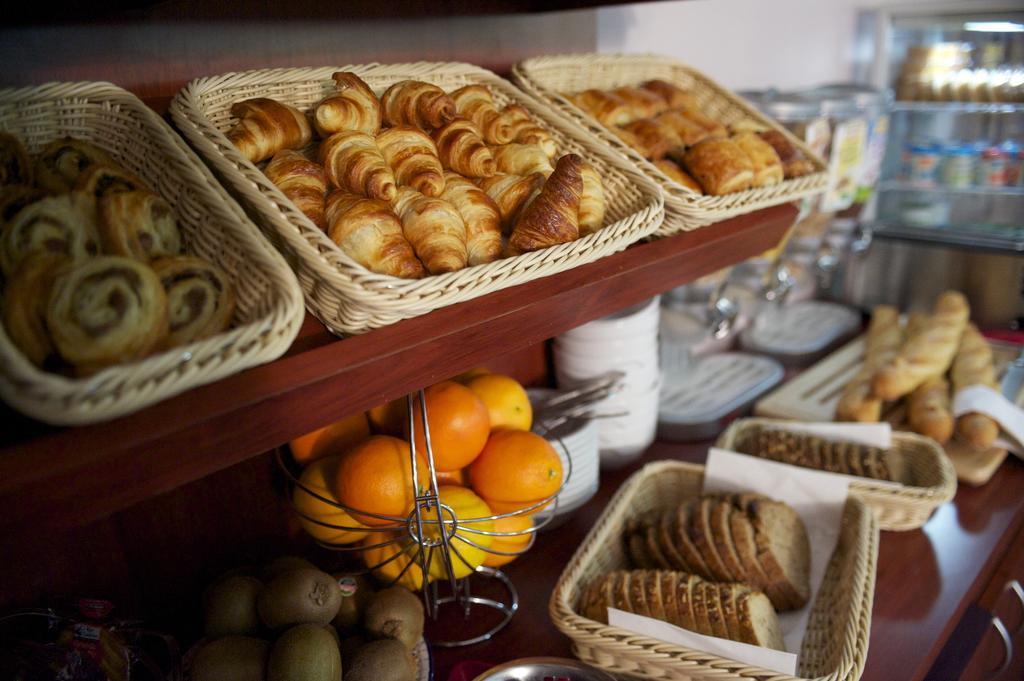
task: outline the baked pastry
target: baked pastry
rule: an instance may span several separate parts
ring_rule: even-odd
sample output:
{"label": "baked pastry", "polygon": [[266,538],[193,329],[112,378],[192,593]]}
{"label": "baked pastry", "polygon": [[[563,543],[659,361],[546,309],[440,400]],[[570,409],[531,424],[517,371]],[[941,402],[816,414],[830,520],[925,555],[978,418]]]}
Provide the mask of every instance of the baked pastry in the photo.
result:
{"label": "baked pastry", "polygon": [[603,226],[606,208],[603,184],[599,172],[589,163],[585,161],[580,166],[580,174],[583,181],[579,212],[579,236],[583,237],[599,230]]}
{"label": "baked pastry", "polygon": [[361,265],[373,272],[402,278],[413,279],[425,276],[426,272],[422,264],[415,256],[412,246],[404,235],[402,224],[388,203],[379,199],[371,199],[341,191],[336,191],[327,196],[326,213],[329,226],[327,232],[332,241],[348,255]]}
{"label": "baked pastry", "polygon": [[510,232],[523,207],[537,195],[544,184],[545,178],[541,173],[524,176],[510,174],[498,173],[491,177],[480,179],[477,183],[495,203],[499,210],[503,232]]}
{"label": "baked pastry", "polygon": [[[954,394],[973,385],[983,385],[999,391],[999,386],[996,380],[992,350],[974,324],[968,324],[964,332],[951,368],[951,376]],[[986,415],[978,413],[966,413],[957,419],[956,429],[959,437],[978,449],[986,449],[992,446],[999,433],[1000,428],[998,423]]]}
{"label": "baked pastry", "polygon": [[433,140],[422,130],[407,126],[400,126],[384,130],[377,136],[376,143],[385,160],[392,169],[397,184],[401,186],[410,186],[426,196],[435,197],[440,195],[444,188],[444,170]]}
{"label": "baked pastry", "polygon": [[10,221],[23,208],[45,197],[46,193],[41,188],[25,185],[11,185],[0,188],[0,227],[5,223]]}
{"label": "baked pastry", "polygon": [[62,273],[55,282],[47,312],[47,325],[59,354],[82,375],[92,374],[106,367],[144,357],[165,340],[168,330],[167,297],[159,277],[149,266],[132,259],[115,256],[99,256],[80,261]]}
{"label": "baked pastry", "polygon": [[683,115],[707,131],[709,137],[714,138],[723,138],[728,137],[728,131],[725,125],[707,115],[697,108],[689,108],[688,107],[680,110]]}
{"label": "baked pastry", "polygon": [[234,103],[231,108],[231,114],[238,119],[236,125],[226,133],[228,140],[235,145],[243,156],[254,163],[266,160],[282,149],[299,149],[309,144],[312,138],[312,129],[304,114],[290,105],[268,98],[254,98]]}
{"label": "baked pastry", "polygon": [[653,117],[668,108],[668,103],[659,95],[647,89],[628,86],[624,86],[612,89],[611,93],[624,101],[633,120]]}
{"label": "baked pastry", "polygon": [[405,80],[394,84],[386,90],[381,99],[384,122],[391,126],[410,126],[428,131],[441,127],[456,117],[457,112],[455,102],[438,86],[421,81]]}
{"label": "baked pastry", "polygon": [[614,126],[610,126],[611,132],[630,148],[634,150],[642,157],[647,158],[650,156],[650,149],[646,146],[641,138],[635,133],[622,127]]}
{"label": "baked pastry", "polygon": [[468,258],[465,224],[459,212],[449,203],[439,198],[428,197],[408,187],[400,187],[393,203],[394,208],[401,221],[404,234],[412,246],[416,254],[430,275],[460,270],[466,266]]}
{"label": "baked pastry", "polygon": [[96,164],[115,166],[115,162],[106,152],[90,142],[70,137],[64,137],[53,141],[46,145],[37,159],[35,169],[35,179],[39,186],[48,192],[56,194],[66,193],[75,187],[80,175]]}
{"label": "baked pastry", "polygon": [[672,127],[659,123],[656,119],[645,118],[628,123],[622,128],[638,138],[643,148],[642,155],[649,160],[658,160],[664,157],[670,150],[683,145],[683,141]]}
{"label": "baked pastry", "polygon": [[772,146],[778,155],[782,164],[785,179],[791,179],[812,173],[815,169],[813,163],[804,156],[803,152],[790,142],[784,134],[778,130],[768,129],[757,133],[760,138]]}
{"label": "baked pastry", "polygon": [[332,186],[341,190],[370,198],[392,201],[396,194],[396,181],[391,169],[373,138],[365,133],[354,131],[346,131],[333,134],[321,143],[319,153],[326,175]]}
{"label": "baked pastry", "polygon": [[15,185],[32,185],[32,165],[28,153],[20,139],[9,133],[0,131],[0,188]]}
{"label": "baked pastry", "polygon": [[772,146],[753,132],[744,132],[733,136],[732,141],[752,160],[754,172],[753,187],[760,187],[770,186],[780,183],[784,178],[783,168],[778,155]]}
{"label": "baked pastry", "polygon": [[502,237],[500,213],[496,204],[481,188],[458,174],[449,172],[445,176],[445,189],[440,197],[455,207],[463,219],[466,228],[467,264],[471,266],[492,262],[500,257],[502,249]]}
{"label": "baked pastry", "polygon": [[337,91],[321,100],[316,106],[313,115],[313,124],[320,137],[327,137],[334,133],[346,130],[355,130],[373,136],[379,132],[382,124],[381,104],[371,88],[355,74],[350,72],[337,72],[332,75]]}
{"label": "baked pastry", "polygon": [[222,270],[206,260],[188,255],[178,255],[154,260],[151,266],[160,279],[166,293],[169,329],[166,345],[172,347],[208,338],[228,328],[235,310],[236,298],[233,285]]}
{"label": "baked pastry", "polygon": [[873,394],[872,381],[875,371],[896,356],[903,342],[903,333],[900,327],[899,311],[895,307],[881,305],[874,307],[866,338],[865,357],[861,368],[845,386],[837,404],[835,418],[841,421],[876,422],[881,418],[882,400]]}
{"label": "baked pastry", "polygon": [[954,423],[950,401],[948,382],[941,376],[935,376],[926,380],[909,395],[907,402],[907,421],[912,431],[931,438],[940,444],[945,445],[953,435]]}
{"label": "baked pastry", "polygon": [[535,173],[540,173],[546,178],[552,173],[554,169],[548,156],[540,146],[532,144],[509,143],[492,149],[497,166],[497,170],[502,173],[526,176]]}
{"label": "baked pastry", "polygon": [[567,154],[559,159],[554,171],[545,182],[537,197],[523,209],[513,228],[508,241],[508,254],[515,255],[573,241],[579,237],[579,216],[583,182],[581,175],[583,162],[582,158],[575,154]]}
{"label": "baked pastry", "polygon": [[605,91],[596,89],[589,89],[570,97],[574,103],[606,126],[622,126],[634,119],[630,105],[620,97]]}
{"label": "baked pastry", "polygon": [[668,108],[674,109],[679,108],[697,109],[699,108],[696,96],[692,92],[683,89],[670,82],[659,79],[653,79],[642,83],[640,87],[657,95],[667,104]]}
{"label": "baked pastry", "polygon": [[855,443],[829,440],[811,434],[786,430],[782,427],[763,427],[747,430],[735,443],[736,451],[753,456],[798,466],[848,475],[882,480],[903,481],[903,471],[898,464],[899,460],[888,457],[884,450]]}
{"label": "baked pastry", "polygon": [[738,145],[727,139],[712,138],[703,141],[687,149],[683,157],[685,168],[700,184],[706,194],[715,195],[722,195],[745,190],[750,188],[754,179],[753,163]]}
{"label": "baked pastry", "polygon": [[5,275],[10,276],[23,258],[33,253],[42,252],[62,254],[73,260],[81,259],[99,253],[99,248],[93,201],[77,192],[44,198],[23,208],[4,227],[0,244],[0,264]]}
{"label": "baked pastry", "polygon": [[510,104],[503,109],[501,113],[502,118],[508,122],[511,127],[514,142],[525,144],[535,144],[541,147],[550,159],[557,155],[558,149],[557,144],[552,136],[546,129],[534,122],[528,111],[520,105]]}
{"label": "baked pastry", "polygon": [[4,298],[3,318],[5,330],[11,340],[34,365],[41,367],[47,366],[56,352],[46,327],[46,313],[53,284],[63,267],[71,262],[66,256],[54,253],[37,252],[24,259],[7,281]]}
{"label": "baked pastry", "polygon": [[175,216],[170,206],[160,197],[149,191],[137,191],[114,193],[100,199],[98,229],[102,251],[107,254],[129,257],[147,263],[154,258],[177,255],[181,252],[182,240]]}
{"label": "baked pastry", "polygon": [[283,150],[276,153],[264,170],[266,175],[299,210],[309,218],[319,229],[326,230],[325,201],[327,190],[327,177],[325,169],[319,164],[306,158],[302,153],[292,150]]}
{"label": "baked pastry", "polygon": [[681,110],[667,110],[655,118],[657,122],[673,130],[685,146],[692,146],[710,137],[708,130],[696,123]]}
{"label": "baked pastry", "polygon": [[104,197],[117,193],[137,191],[150,191],[143,181],[119,167],[96,164],[80,175],[74,188],[75,192],[90,197],[97,202]]}
{"label": "baked pastry", "polygon": [[514,137],[511,124],[498,110],[494,103],[492,95],[486,86],[474,84],[462,87],[452,92],[450,96],[455,104],[458,114],[472,120],[479,129],[485,142],[490,145],[502,145],[514,141]]}
{"label": "baked pastry", "polygon": [[433,132],[432,136],[443,167],[470,178],[488,177],[496,173],[496,163],[492,153],[485,143],[478,127],[469,119],[459,117]]}
{"label": "baked pastry", "polygon": [[689,189],[698,194],[702,195],[703,191],[700,185],[676,163],[670,159],[661,159],[654,162],[654,165],[672,180],[678,184]]}

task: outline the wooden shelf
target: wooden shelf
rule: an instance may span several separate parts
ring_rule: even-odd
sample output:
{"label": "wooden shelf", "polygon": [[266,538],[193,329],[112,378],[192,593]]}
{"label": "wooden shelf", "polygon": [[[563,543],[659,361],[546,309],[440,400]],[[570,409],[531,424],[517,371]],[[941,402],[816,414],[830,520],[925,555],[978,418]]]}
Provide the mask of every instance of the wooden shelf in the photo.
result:
{"label": "wooden shelf", "polygon": [[315,320],[309,319],[286,357],[189,392],[123,418],[92,426],[56,429],[7,413],[0,449],[0,536],[12,537],[21,529],[35,533],[80,526],[238,463],[352,412],[366,409],[515,350],[528,346],[774,247],[797,215],[793,206],[778,206],[677,236],[635,246],[591,264],[450,307],[356,337],[337,339]]}

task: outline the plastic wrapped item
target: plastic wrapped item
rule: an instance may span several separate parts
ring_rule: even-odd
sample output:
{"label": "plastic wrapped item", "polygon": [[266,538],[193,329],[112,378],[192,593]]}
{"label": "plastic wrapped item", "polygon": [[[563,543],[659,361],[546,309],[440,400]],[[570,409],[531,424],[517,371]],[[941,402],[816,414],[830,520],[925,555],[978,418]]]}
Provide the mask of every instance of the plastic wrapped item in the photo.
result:
{"label": "plastic wrapped item", "polygon": [[976,171],[977,157],[975,149],[969,144],[955,142],[944,146],[941,173],[943,185],[953,188],[967,188],[973,184]]}

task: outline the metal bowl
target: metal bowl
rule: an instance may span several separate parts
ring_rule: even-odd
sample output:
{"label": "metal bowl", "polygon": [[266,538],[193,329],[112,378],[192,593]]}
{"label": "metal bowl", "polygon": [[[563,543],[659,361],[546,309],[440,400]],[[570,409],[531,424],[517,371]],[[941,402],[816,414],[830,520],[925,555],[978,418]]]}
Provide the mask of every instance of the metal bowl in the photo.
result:
{"label": "metal bowl", "polygon": [[515,660],[491,669],[475,678],[473,681],[616,681],[615,677],[605,672],[583,664],[579,661],[565,658],[540,657]]}

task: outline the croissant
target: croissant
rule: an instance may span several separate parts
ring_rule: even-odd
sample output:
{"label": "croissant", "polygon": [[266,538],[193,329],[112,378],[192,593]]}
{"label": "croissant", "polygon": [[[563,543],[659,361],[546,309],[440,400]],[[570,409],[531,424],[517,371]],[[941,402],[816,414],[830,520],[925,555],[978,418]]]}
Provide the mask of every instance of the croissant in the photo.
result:
{"label": "croissant", "polygon": [[146,263],[157,257],[177,255],[181,250],[182,240],[175,216],[169,205],[161,197],[146,191],[133,191],[110,194],[99,201],[99,235],[103,253],[130,257]]}
{"label": "croissant", "polygon": [[582,237],[597,231],[603,226],[606,209],[603,185],[599,172],[589,163],[584,161],[581,165],[582,188],[579,212],[579,236]]}
{"label": "croissant", "polygon": [[467,263],[471,266],[492,262],[500,257],[502,248],[500,211],[493,200],[480,188],[468,180],[454,173],[448,172],[445,177],[445,190],[440,197],[452,204],[462,216],[466,230],[466,241],[468,256]]}
{"label": "croissant", "polygon": [[426,133],[416,128],[405,126],[400,126],[384,130],[377,136],[376,143],[394,174],[397,184],[401,186],[410,186],[426,196],[439,196],[444,188],[444,171],[434,142]]}
{"label": "croissant", "polygon": [[430,274],[437,274],[459,270],[466,266],[468,259],[465,224],[459,212],[448,202],[439,198],[428,197],[408,187],[400,187],[393,205],[396,213],[401,219],[404,234],[413,247],[415,253]]}
{"label": "croissant", "polygon": [[228,328],[235,310],[236,300],[234,288],[224,272],[211,263],[196,257],[184,255],[156,259],[152,264],[153,271],[158,275],[166,293],[169,324],[169,333],[165,343],[169,348],[210,337]]}
{"label": "croissant", "polygon": [[305,116],[296,108],[269,98],[254,98],[232,104],[231,114],[239,119],[235,126],[227,132],[227,137],[238,149],[244,157],[254,163],[267,159],[282,149],[296,149],[308,145],[312,138],[312,130]]}
{"label": "croissant", "polygon": [[539,191],[545,180],[543,175],[538,173],[528,176],[523,176],[508,174],[497,174],[491,177],[479,180],[478,184],[495,203],[498,208],[503,232],[508,233],[512,228],[522,209]]}
{"label": "croissant", "polygon": [[283,150],[276,153],[264,171],[266,175],[298,209],[310,219],[319,229],[326,230],[325,201],[327,190],[327,176],[323,167],[294,150]]}
{"label": "croissant", "polygon": [[15,185],[32,185],[32,167],[28,153],[20,139],[11,134],[0,131],[0,187]]}
{"label": "croissant", "polygon": [[458,114],[463,116],[473,121],[481,131],[484,141],[490,145],[497,145],[506,144],[514,141],[511,125],[499,112],[495,106],[490,92],[484,85],[468,85],[451,92],[451,98],[455,103]]}
{"label": "croissant", "polygon": [[633,117],[630,107],[622,98],[608,92],[596,89],[590,89],[579,93],[572,97],[572,101],[603,124],[607,126],[621,126],[631,121]]}
{"label": "croissant", "polygon": [[327,178],[334,187],[363,196],[391,201],[396,196],[396,181],[391,169],[373,138],[365,133],[354,131],[345,131],[333,134],[321,143],[319,153]]}
{"label": "croissant", "polygon": [[655,116],[668,108],[668,104],[662,97],[655,93],[645,89],[628,86],[624,86],[612,90],[611,93],[622,99],[626,104],[633,119],[648,118]]}
{"label": "croissant", "polygon": [[667,81],[658,79],[654,79],[642,83],[640,87],[657,95],[666,102],[667,106],[673,109],[678,108],[695,109],[699,108],[697,102],[695,95]]}
{"label": "croissant", "polygon": [[509,239],[509,253],[515,255],[575,240],[579,235],[579,218],[583,181],[581,175],[583,159],[575,154],[568,154],[559,159],[554,171],[545,183],[537,197],[525,208],[516,222]]}
{"label": "croissant", "polygon": [[85,195],[75,192],[44,198],[23,208],[4,227],[0,236],[0,265],[4,274],[9,276],[23,259],[33,253],[46,252],[62,254],[75,261],[99,253],[96,223],[96,211],[94,202]]}
{"label": "croissant", "polygon": [[37,161],[35,169],[36,180],[40,187],[53,194],[60,194],[70,191],[76,184],[81,175],[96,164],[112,166],[117,165],[106,152],[95,145],[80,139],[65,137],[53,141],[44,148]]}
{"label": "croissant", "polygon": [[5,330],[12,341],[34,365],[42,367],[54,356],[55,349],[45,325],[47,306],[54,282],[64,266],[72,262],[62,254],[39,252],[24,259],[7,282],[4,300],[3,318]]}
{"label": "croissant", "polygon": [[489,177],[496,172],[496,164],[491,151],[485,144],[478,127],[467,118],[456,118],[432,134],[443,167],[467,177]]}
{"label": "croissant", "polygon": [[554,169],[548,156],[540,146],[533,144],[512,143],[492,148],[496,162],[498,171],[503,173],[527,176],[534,173],[540,173],[546,178],[552,173]]}
{"label": "croissant", "polygon": [[706,139],[710,136],[707,130],[690,119],[680,110],[669,110],[659,115],[655,120],[659,123],[672,129],[686,147],[692,146]]}
{"label": "croissant", "polygon": [[457,114],[455,102],[438,86],[420,81],[408,80],[396,83],[387,89],[381,99],[384,121],[391,126],[407,125],[426,130],[431,130],[442,126],[451,121]]}
{"label": "croissant", "polygon": [[328,237],[348,255],[361,265],[376,273],[409,279],[423,277],[426,273],[421,262],[415,256],[412,246],[404,235],[402,224],[387,202],[377,199],[371,199],[340,191],[334,191],[327,198]]}
{"label": "croissant", "polygon": [[354,73],[346,72],[338,72],[331,75],[337,86],[337,92],[328,96],[319,102],[314,110],[313,119],[314,126],[321,137],[345,130],[356,130],[372,136],[379,132],[382,122],[381,104],[370,87]]}
{"label": "croissant", "polygon": [[555,140],[547,130],[535,123],[526,109],[520,105],[510,104],[501,111],[502,118],[508,122],[512,129],[513,141],[525,144],[535,144],[540,146],[545,152],[549,158],[554,158],[557,154],[558,149]]}
{"label": "croissant", "polygon": [[659,122],[655,119],[644,118],[625,125],[622,129],[636,136],[646,152],[645,157],[649,160],[658,160],[664,157],[670,150],[683,145],[683,141],[672,127]]}

